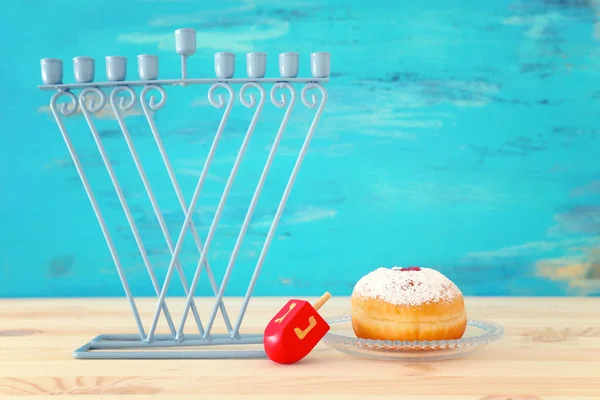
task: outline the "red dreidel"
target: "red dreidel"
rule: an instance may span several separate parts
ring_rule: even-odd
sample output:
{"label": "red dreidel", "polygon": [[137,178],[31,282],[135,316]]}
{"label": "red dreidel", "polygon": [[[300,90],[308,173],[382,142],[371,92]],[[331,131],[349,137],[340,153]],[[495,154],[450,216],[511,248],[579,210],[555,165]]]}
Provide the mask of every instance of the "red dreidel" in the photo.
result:
{"label": "red dreidel", "polygon": [[313,305],[306,301],[293,299],[288,302],[267,325],[264,334],[264,346],[267,356],[273,361],[280,364],[291,364],[299,361],[308,355],[330,328],[326,321],[316,312],[332,296],[327,292]]}

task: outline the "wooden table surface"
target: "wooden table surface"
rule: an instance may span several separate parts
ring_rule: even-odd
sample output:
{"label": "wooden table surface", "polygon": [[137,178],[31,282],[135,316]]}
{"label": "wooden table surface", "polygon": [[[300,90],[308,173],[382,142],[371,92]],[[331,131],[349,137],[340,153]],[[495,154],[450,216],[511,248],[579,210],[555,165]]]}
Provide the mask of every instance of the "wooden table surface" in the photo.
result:
{"label": "wooden table surface", "polygon": [[[42,395],[77,396],[81,399],[125,398],[205,399],[342,399],[497,400],[549,400],[600,399],[600,298],[466,298],[469,317],[490,319],[505,326],[504,338],[463,359],[421,363],[368,360],[345,355],[320,344],[307,358],[295,365],[283,366],[264,360],[79,360],[72,359],[72,351],[100,333],[136,333],[126,301],[118,299],[0,300],[0,398],[37,398]],[[287,300],[279,298],[257,298],[252,300],[244,326],[245,333],[261,333],[265,325]],[[348,312],[348,298],[333,297],[321,310],[323,317]],[[140,303],[147,327],[155,305],[155,299],[141,299]],[[179,320],[182,301],[175,298],[168,303],[175,321]],[[240,300],[228,298],[226,304],[232,319],[237,316]],[[201,316],[206,316],[212,308],[209,299],[198,299]]]}

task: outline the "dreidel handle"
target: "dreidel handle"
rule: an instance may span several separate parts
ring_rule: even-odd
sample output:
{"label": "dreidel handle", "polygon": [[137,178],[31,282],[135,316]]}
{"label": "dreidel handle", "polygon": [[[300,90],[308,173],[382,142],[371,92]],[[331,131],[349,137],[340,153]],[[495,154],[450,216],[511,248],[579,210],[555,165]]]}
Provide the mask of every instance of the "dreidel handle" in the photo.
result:
{"label": "dreidel handle", "polygon": [[313,308],[318,311],[331,297],[331,295],[329,292],[325,292],[313,305]]}

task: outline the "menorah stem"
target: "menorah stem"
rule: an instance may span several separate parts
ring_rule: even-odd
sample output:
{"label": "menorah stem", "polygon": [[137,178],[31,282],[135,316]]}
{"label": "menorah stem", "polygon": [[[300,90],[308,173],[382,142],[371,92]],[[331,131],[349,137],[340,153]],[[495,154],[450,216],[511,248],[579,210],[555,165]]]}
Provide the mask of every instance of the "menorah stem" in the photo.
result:
{"label": "menorah stem", "polygon": [[[144,90],[148,90],[148,87],[142,91],[141,100],[143,110],[150,128],[150,130],[157,146],[162,159],[182,210],[185,216],[189,210],[168,156],[155,123],[152,113],[144,99]],[[210,284],[214,294],[217,295],[218,287],[208,259],[205,260],[204,264]],[[202,254],[203,248],[199,235],[192,220],[190,219],[189,228],[196,246],[200,254]],[[227,331],[231,332],[232,326],[224,304],[220,301],[219,306]],[[163,94],[163,89],[157,86],[158,90]],[[200,323],[199,332],[204,332]]]}
{"label": "menorah stem", "polygon": [[140,337],[143,340],[145,336],[143,325],[120,260],[105,221],[78,156],[65,127],[57,107],[57,101],[60,96],[65,95],[69,96],[73,102],[75,108],[77,105],[77,99],[71,92],[58,92],[52,97],[51,104],[51,109],[72,160],[84,187],[84,189],[89,200],[110,252],[126,296],[134,317]]}
{"label": "menorah stem", "polygon": [[[230,98],[214,138],[202,171],[193,194],[192,199],[176,244],[174,252],[169,265],[163,288],[160,294],[159,299],[148,336],[148,341],[151,341],[154,336],[161,310],[165,300],[167,290],[169,286],[173,271],[174,263],[180,253],[186,231],[191,221],[194,210],[200,194],[201,189],[208,174],[209,167],[212,162],[217,147],[223,132],[234,102],[234,93],[232,87],[224,83],[214,84],[209,93],[209,100],[213,100],[212,96],[214,89],[218,86],[227,88],[229,92]],[[191,291],[194,292],[195,286],[192,286]],[[203,254],[205,254],[206,246],[204,250]],[[223,106],[222,101],[219,105]]]}
{"label": "menorah stem", "polygon": [[[191,290],[187,297],[182,319],[177,334],[178,337],[182,332],[193,296],[198,280],[202,264],[207,255],[222,212],[232,186],[253,133],[264,104],[264,89],[260,88],[261,92],[261,98],[251,122],[242,142],[240,149],[228,178],[208,233],[204,249],[198,262],[192,282]],[[206,338],[210,331],[206,330],[204,336]]]}
{"label": "menorah stem", "polygon": [[[285,130],[287,126],[289,118],[294,107],[296,99],[296,93],[294,87],[288,84],[280,83],[278,87],[286,87],[291,93],[291,99],[278,130],[264,166],[243,222],[231,255],[218,293],[216,299],[217,305],[222,300],[236,261],[242,244],[264,185]],[[216,316],[217,310],[216,305],[212,311],[207,327],[206,332],[210,332]],[[274,101],[274,91],[277,87],[273,87],[272,91],[271,100]],[[237,336],[237,333],[231,331],[232,338]]]}
{"label": "menorah stem", "polygon": [[[85,91],[80,94],[80,100],[82,103],[82,110],[102,159],[104,163],[120,203],[122,207],[133,234],[144,263],[154,288],[158,295],[159,286],[146,250],[138,230],[137,226],[127,203],[121,187],[105,149],[103,145],[99,134],[91,117],[91,109],[93,107],[90,103],[89,109],[85,102]],[[162,304],[165,312],[165,317],[172,334],[175,333],[174,325],[170,313],[166,304]]]}
{"label": "menorah stem", "polygon": [[319,88],[323,97],[320,105],[314,117],[302,147],[300,151],[290,177],[286,186],[281,200],[269,230],[254,271],[243,302],[241,310],[234,328],[234,335],[238,334],[257,280],[280,219],[290,194],[296,178],[317,126],[324,108],[327,98],[327,93],[320,85],[310,84],[303,89],[302,96],[303,103],[313,108],[316,104],[309,105],[306,100],[305,95],[307,89],[314,87]]}
{"label": "menorah stem", "polygon": [[182,76],[182,80],[183,80],[187,79],[187,60],[188,56],[186,55],[181,55],[181,64]]}
{"label": "menorah stem", "polygon": [[[115,89],[112,93],[110,99],[112,107],[135,165],[151,203],[153,209],[159,223],[160,228],[167,243],[168,248],[171,254],[173,253],[173,244],[161,211],[138,155],[126,124],[116,100],[116,95],[120,89]],[[176,268],[186,295],[188,294],[189,288],[180,262],[176,262]],[[192,304],[192,310],[198,329],[202,334],[203,328],[199,314],[195,304]],[[154,290],[159,294],[159,288],[157,283]],[[131,98],[133,102],[134,97]]]}

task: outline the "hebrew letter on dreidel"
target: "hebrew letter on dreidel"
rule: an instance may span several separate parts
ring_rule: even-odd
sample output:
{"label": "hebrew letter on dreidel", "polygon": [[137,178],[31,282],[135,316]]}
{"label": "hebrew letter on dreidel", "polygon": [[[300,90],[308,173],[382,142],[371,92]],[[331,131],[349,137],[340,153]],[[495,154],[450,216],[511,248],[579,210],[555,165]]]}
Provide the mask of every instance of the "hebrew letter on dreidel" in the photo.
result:
{"label": "hebrew letter on dreidel", "polygon": [[316,326],[317,322],[314,316],[310,316],[309,319],[309,325],[306,329],[302,330],[299,328],[295,328],[294,331],[297,337],[301,340],[303,340],[310,331]]}
{"label": "hebrew letter on dreidel", "polygon": [[294,308],[295,308],[296,304],[297,303],[293,303],[291,304],[290,305],[288,311],[282,316],[274,320],[276,321],[273,322],[277,323],[281,323]]}

